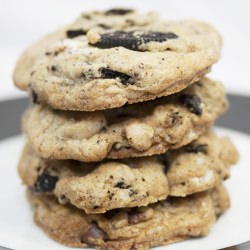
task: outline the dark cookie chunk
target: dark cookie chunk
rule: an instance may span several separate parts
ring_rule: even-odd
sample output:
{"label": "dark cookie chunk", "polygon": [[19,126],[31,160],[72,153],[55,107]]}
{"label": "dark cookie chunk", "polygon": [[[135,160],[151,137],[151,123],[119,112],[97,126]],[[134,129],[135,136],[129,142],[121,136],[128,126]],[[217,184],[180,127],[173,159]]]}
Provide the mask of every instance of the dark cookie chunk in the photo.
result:
{"label": "dark cookie chunk", "polygon": [[74,38],[81,35],[86,35],[87,31],[86,31],[82,29],[77,29],[75,30],[67,30],[66,33],[67,37],[70,38]]}
{"label": "dark cookie chunk", "polygon": [[92,223],[87,231],[88,232],[85,232],[82,236],[82,242],[84,242],[88,244],[92,244],[94,240],[98,239],[103,240],[107,239],[107,236],[103,230],[99,228],[97,224],[96,223]]}
{"label": "dark cookie chunk", "polygon": [[131,50],[140,51],[144,51],[144,49],[139,47],[143,44],[145,44],[151,42],[163,42],[168,40],[169,39],[175,39],[179,37],[175,34],[171,32],[164,33],[160,32],[154,32],[152,31],[144,33],[137,31],[132,31],[128,32],[122,31],[117,31],[109,33],[105,33],[101,35],[101,39],[94,44],[91,44],[99,48],[109,48],[118,47],[120,46]]}
{"label": "dark cookie chunk", "polygon": [[128,85],[133,85],[134,83],[134,79],[130,76],[123,73],[106,68],[101,68],[100,71],[103,78],[108,79],[114,79],[118,78],[120,79],[122,84],[127,86]]}
{"label": "dark cookie chunk", "polygon": [[51,71],[56,71],[57,69],[55,65],[52,65],[51,67]]}
{"label": "dark cookie chunk", "polygon": [[197,115],[202,115],[201,101],[200,97],[196,95],[187,94],[183,94],[179,96],[179,101],[193,113]]}
{"label": "dark cookie chunk", "polygon": [[186,146],[185,151],[189,153],[198,153],[200,152],[206,154],[207,152],[207,145],[205,144],[201,144],[199,145],[190,145]]}
{"label": "dark cookie chunk", "polygon": [[133,11],[132,9],[128,9],[116,8],[112,8],[114,9],[107,10],[105,13],[105,15],[124,15],[130,13],[134,12]]}
{"label": "dark cookie chunk", "polygon": [[36,92],[32,89],[31,90],[32,102],[35,104],[40,104],[39,98]]}
{"label": "dark cookie chunk", "polygon": [[120,180],[122,181],[117,182],[114,187],[116,187],[122,189],[127,189],[131,187],[131,185],[127,185],[124,181]]}
{"label": "dark cookie chunk", "polygon": [[38,177],[34,185],[35,191],[38,193],[50,192],[54,190],[57,180],[58,182],[58,177],[56,176],[51,176],[45,173],[41,174],[43,175],[38,176]]}

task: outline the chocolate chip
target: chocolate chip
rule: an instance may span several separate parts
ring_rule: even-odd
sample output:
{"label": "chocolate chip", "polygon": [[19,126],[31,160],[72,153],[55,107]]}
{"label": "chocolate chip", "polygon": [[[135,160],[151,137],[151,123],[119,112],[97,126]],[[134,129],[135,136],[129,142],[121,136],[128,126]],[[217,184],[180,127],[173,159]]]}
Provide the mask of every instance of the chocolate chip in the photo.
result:
{"label": "chocolate chip", "polygon": [[114,8],[109,10],[108,10],[103,14],[108,15],[123,15],[133,12],[133,11],[134,10],[130,9]]}
{"label": "chocolate chip", "polygon": [[150,31],[145,33],[139,34],[138,35],[138,31],[128,31],[130,32],[122,31],[117,31],[113,32],[101,34],[101,39],[96,42],[97,43],[91,44],[99,48],[109,48],[118,47],[120,46],[131,50],[140,51],[144,51],[145,49],[139,47],[143,44],[145,44],[151,42],[163,42],[168,40],[169,39],[175,39],[179,37],[175,34],[171,32],[164,33],[160,32],[156,32]]}
{"label": "chocolate chip", "polygon": [[201,101],[200,97],[196,95],[186,94],[182,94],[181,96],[180,94],[179,100],[184,106],[188,108],[188,110],[197,115],[202,115]]}
{"label": "chocolate chip", "polygon": [[122,189],[127,189],[131,187],[131,185],[127,185],[124,181],[120,181],[116,183],[114,187],[116,187]]}
{"label": "chocolate chip", "polygon": [[82,29],[77,29],[75,30],[67,30],[66,33],[67,37],[70,38],[74,38],[81,35],[86,35],[87,31],[86,31]]}
{"label": "chocolate chip", "polygon": [[89,228],[82,236],[82,241],[87,243],[88,244],[92,244],[96,241],[94,240],[103,240],[107,239],[107,236],[103,230],[99,228],[97,224],[95,223],[91,223]]}
{"label": "chocolate chip", "polygon": [[36,92],[32,89],[31,88],[32,102],[35,104],[40,104],[39,98]]}
{"label": "chocolate chip", "polygon": [[186,146],[185,151],[189,153],[200,153],[198,152],[206,154],[207,152],[207,144],[201,144],[199,145],[190,145]]}
{"label": "chocolate chip", "polygon": [[52,71],[56,71],[57,70],[55,65],[52,65],[51,68]]}
{"label": "chocolate chip", "polygon": [[38,177],[34,185],[35,191],[39,193],[48,192],[50,192],[54,190],[57,180],[58,182],[58,177],[56,176],[51,176],[45,173],[41,174],[43,175],[38,176]]}
{"label": "chocolate chip", "polygon": [[133,85],[134,83],[134,79],[130,76],[126,74],[116,71],[106,68],[100,68],[100,71],[103,78],[108,79],[115,79],[119,78],[122,84],[127,86],[128,85]]}

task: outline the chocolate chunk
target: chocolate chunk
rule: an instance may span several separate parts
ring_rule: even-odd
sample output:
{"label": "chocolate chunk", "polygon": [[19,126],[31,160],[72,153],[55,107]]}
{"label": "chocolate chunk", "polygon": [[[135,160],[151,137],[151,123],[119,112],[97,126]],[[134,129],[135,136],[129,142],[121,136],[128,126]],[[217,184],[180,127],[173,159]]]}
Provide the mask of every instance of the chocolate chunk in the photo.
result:
{"label": "chocolate chunk", "polygon": [[67,30],[66,33],[67,37],[70,38],[74,38],[81,35],[86,35],[87,31],[86,31],[82,29],[77,29],[75,30]]}
{"label": "chocolate chunk", "polygon": [[82,241],[88,244],[92,244],[96,241],[94,240],[103,240],[107,239],[107,236],[103,230],[99,228],[97,224],[94,222],[92,223],[91,223],[89,228],[82,236]]}
{"label": "chocolate chunk", "polygon": [[39,98],[36,92],[32,89],[31,88],[32,102],[35,104],[40,104]]}
{"label": "chocolate chunk", "polygon": [[55,65],[52,65],[51,68],[52,71],[56,71],[57,69]]}
{"label": "chocolate chunk", "polygon": [[206,154],[207,152],[207,144],[201,144],[199,145],[190,145],[186,146],[185,151],[189,153],[200,153],[198,152]]}
{"label": "chocolate chunk", "polygon": [[180,94],[179,100],[184,106],[188,108],[188,110],[197,115],[202,115],[201,101],[200,97],[196,95],[186,94],[182,94],[181,96]]}
{"label": "chocolate chunk", "polygon": [[151,42],[163,42],[168,40],[169,39],[175,39],[179,37],[175,34],[171,32],[164,33],[160,32],[155,32],[151,31],[144,33],[137,31],[131,31],[127,32],[123,31],[117,31],[108,33],[101,34],[101,39],[94,44],[91,44],[99,48],[109,48],[118,47],[120,46],[131,50],[140,51],[144,51],[144,49],[139,47],[143,44],[145,44]]}
{"label": "chocolate chunk", "polygon": [[116,183],[114,187],[116,187],[122,189],[127,189],[131,187],[131,185],[124,184],[126,183],[124,181],[120,181]]}
{"label": "chocolate chunk", "polygon": [[123,15],[133,12],[133,11],[134,10],[130,9],[114,8],[113,9],[107,10],[105,13],[105,15]]}
{"label": "chocolate chunk", "polygon": [[38,177],[34,185],[35,190],[37,193],[50,192],[54,190],[57,180],[58,182],[58,177],[56,176],[51,176],[45,173],[41,174],[43,175],[38,176]]}
{"label": "chocolate chunk", "polygon": [[127,86],[128,85],[133,85],[134,83],[134,79],[130,76],[123,73],[106,68],[101,68],[100,71],[103,78],[108,79],[114,79],[119,78],[122,84]]}

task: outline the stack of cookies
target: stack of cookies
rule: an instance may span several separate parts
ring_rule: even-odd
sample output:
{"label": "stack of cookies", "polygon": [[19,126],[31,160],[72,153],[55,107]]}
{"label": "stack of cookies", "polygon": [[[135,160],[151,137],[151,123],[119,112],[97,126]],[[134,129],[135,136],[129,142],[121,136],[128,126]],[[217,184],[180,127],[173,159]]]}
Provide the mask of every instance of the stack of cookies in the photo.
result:
{"label": "stack of cookies", "polygon": [[68,246],[77,247],[93,246],[104,249],[146,249],[208,234],[216,219],[230,207],[229,195],[221,183],[230,176],[230,166],[236,163],[238,159],[237,151],[229,139],[219,137],[210,129],[214,122],[228,107],[222,83],[203,77],[219,59],[221,47],[221,38],[215,29],[209,25],[199,21],[190,20],[178,21],[162,21],[156,13],[141,14],[129,9],[112,9],[107,11],[84,13],[73,23],[54,32],[26,50],[19,60],[14,73],[14,80],[17,87],[28,91],[33,102],[23,117],[23,129],[27,139],[18,167],[20,176],[27,189],[28,199],[33,208],[35,222],[44,232],[57,241]]}

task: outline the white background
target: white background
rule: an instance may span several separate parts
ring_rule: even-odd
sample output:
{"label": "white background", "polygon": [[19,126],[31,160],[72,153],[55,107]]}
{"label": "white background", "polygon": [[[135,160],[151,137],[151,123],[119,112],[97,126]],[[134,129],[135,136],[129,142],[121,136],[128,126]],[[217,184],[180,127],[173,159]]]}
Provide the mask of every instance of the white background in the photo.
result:
{"label": "white background", "polygon": [[221,60],[214,67],[211,76],[224,82],[228,92],[238,93],[250,96],[250,0],[244,0],[157,0],[91,0],[92,1],[81,0],[0,0],[0,100],[12,97],[17,97],[26,94],[14,88],[11,77],[15,62],[22,51],[29,45],[47,33],[52,31],[59,26],[66,24],[72,21],[83,11],[94,9],[105,9],[116,6],[133,7],[138,8],[141,12],[155,10],[160,12],[163,18],[168,19],[197,18],[209,22],[215,26],[222,33],[224,44]]}

